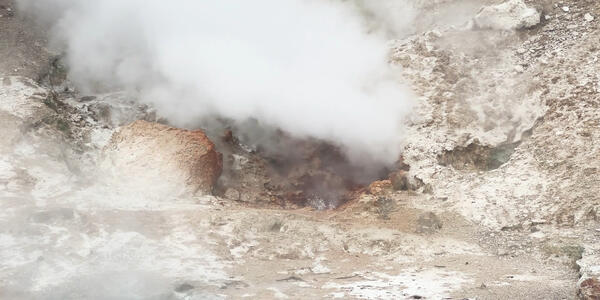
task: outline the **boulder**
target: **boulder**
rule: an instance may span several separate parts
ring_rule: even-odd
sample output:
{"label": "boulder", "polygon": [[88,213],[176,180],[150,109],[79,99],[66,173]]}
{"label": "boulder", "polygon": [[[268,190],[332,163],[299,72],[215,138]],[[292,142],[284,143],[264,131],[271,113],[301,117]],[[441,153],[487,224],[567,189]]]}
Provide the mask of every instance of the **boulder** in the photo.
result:
{"label": "boulder", "polygon": [[215,146],[201,130],[192,131],[170,127],[162,124],[139,120],[122,127],[114,133],[105,149],[101,165],[103,169],[121,178],[126,182],[142,184],[151,190],[158,187],[165,188],[176,196],[189,193],[211,193],[214,186],[222,171],[222,155],[215,150]]}
{"label": "boulder", "polygon": [[591,277],[589,278],[582,278],[578,284],[578,291],[577,293],[579,298],[585,300],[600,300],[600,279]]}
{"label": "boulder", "polygon": [[537,9],[527,6],[523,0],[510,0],[497,5],[483,7],[479,13],[476,16],[473,21],[476,28],[484,29],[507,30],[516,30],[530,28],[540,23],[541,18],[541,14]]}

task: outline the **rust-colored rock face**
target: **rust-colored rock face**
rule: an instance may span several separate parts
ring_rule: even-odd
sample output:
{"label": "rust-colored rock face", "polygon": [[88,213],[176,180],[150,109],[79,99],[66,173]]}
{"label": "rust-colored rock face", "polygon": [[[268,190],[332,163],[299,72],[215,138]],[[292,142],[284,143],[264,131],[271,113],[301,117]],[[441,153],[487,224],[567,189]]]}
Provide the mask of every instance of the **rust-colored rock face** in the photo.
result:
{"label": "rust-colored rock face", "polygon": [[392,184],[390,180],[378,180],[380,181],[375,181],[371,183],[368,187],[368,192],[373,195],[380,196],[388,194],[392,191]]}
{"label": "rust-colored rock face", "polygon": [[180,188],[182,192],[195,192],[210,193],[222,171],[222,155],[215,150],[215,146],[201,130],[190,131],[171,127],[161,124],[139,120],[123,127],[118,131],[114,133],[105,151],[106,156],[115,171],[124,175],[145,179],[149,183],[154,182]]}
{"label": "rust-colored rock face", "polygon": [[600,281],[596,278],[588,278],[581,282],[579,285],[578,295],[580,299],[587,300],[600,300]]}

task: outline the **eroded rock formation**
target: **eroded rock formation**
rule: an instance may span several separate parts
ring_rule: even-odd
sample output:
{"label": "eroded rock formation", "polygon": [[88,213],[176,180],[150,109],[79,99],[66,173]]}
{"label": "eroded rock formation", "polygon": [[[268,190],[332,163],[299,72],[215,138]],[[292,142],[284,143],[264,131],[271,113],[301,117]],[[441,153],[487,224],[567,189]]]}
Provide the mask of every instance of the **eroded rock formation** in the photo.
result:
{"label": "eroded rock formation", "polygon": [[105,149],[105,159],[102,164],[106,167],[110,167],[113,173],[118,173],[125,176],[140,177],[162,185],[166,183],[179,188],[177,193],[197,192],[206,193],[211,193],[214,186],[222,171],[222,155],[215,150],[215,146],[201,130],[192,131],[170,127],[166,125],[139,120],[123,127],[114,133],[108,145]]}

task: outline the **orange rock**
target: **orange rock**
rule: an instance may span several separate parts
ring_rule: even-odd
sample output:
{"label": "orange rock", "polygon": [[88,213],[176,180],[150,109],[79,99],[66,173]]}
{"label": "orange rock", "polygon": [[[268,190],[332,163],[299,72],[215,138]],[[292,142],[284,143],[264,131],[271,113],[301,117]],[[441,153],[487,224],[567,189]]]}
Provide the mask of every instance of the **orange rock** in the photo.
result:
{"label": "orange rock", "polygon": [[215,150],[215,146],[201,130],[192,131],[170,127],[162,124],[139,120],[122,127],[114,133],[105,150],[106,159],[103,165],[108,161],[113,170],[123,175],[144,179],[149,184],[154,183],[171,187],[179,194],[186,192],[195,192],[210,193],[222,171],[222,155]]}
{"label": "orange rock", "polygon": [[368,188],[369,193],[373,195],[380,195],[391,192],[392,186],[392,184],[390,180],[381,180],[379,181],[375,181],[370,184]]}

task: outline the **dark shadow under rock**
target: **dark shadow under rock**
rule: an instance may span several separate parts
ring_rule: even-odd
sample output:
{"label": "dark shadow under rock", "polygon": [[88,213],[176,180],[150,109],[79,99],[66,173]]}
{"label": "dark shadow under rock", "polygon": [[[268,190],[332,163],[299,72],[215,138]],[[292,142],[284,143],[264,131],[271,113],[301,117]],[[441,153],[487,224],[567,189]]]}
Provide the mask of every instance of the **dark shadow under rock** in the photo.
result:
{"label": "dark shadow under rock", "polygon": [[493,170],[498,168],[507,162],[515,151],[520,142],[502,144],[498,146],[493,147],[481,144],[476,140],[465,147],[459,146],[453,149],[454,150],[445,151],[438,156],[438,161],[441,166],[451,166],[455,169],[459,170],[474,171],[486,171]]}

